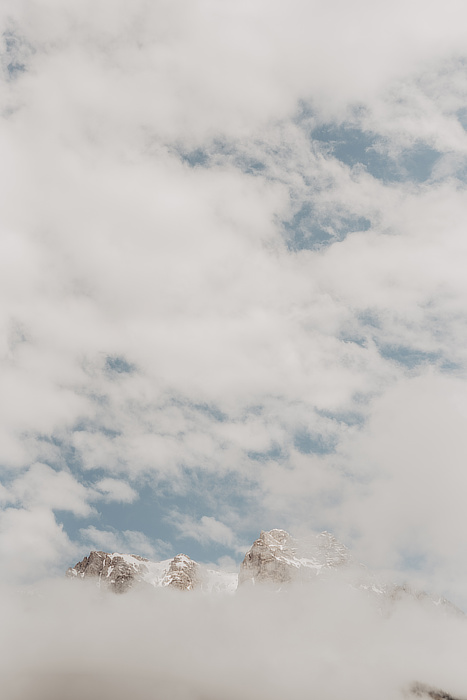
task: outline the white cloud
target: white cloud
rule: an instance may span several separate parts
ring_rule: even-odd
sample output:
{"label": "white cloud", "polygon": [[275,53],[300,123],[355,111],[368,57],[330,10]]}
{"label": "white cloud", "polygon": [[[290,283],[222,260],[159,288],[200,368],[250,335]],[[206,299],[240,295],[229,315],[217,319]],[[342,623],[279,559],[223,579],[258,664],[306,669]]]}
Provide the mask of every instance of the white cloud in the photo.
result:
{"label": "white cloud", "polygon": [[456,698],[465,695],[465,649],[467,637],[465,620],[419,600],[396,604],[391,615],[382,615],[370,597],[337,579],[332,585],[314,587],[313,594],[306,586],[279,594],[252,587],[235,596],[213,597],[162,589],[134,590],[127,595],[111,597],[93,584],[87,587],[83,581],[62,581],[30,591],[30,596],[2,589],[2,599],[6,602],[0,634],[3,652],[0,661],[4,696],[22,699],[37,695],[57,700],[65,695],[73,700],[82,696],[83,682],[99,695],[108,693],[118,700],[133,694],[144,700],[155,697],[210,697],[281,700],[285,697],[307,697],[311,691],[324,700],[341,697],[357,700],[361,697],[400,700],[415,680],[439,688]]}
{"label": "white cloud", "polygon": [[222,544],[230,549],[234,549],[239,552],[245,552],[245,546],[240,546],[233,531],[229,526],[213,517],[209,516],[203,516],[198,520],[177,511],[172,511],[169,516],[168,520],[173,524],[178,531],[179,537],[197,540],[202,543],[211,543]]}
{"label": "white cloud", "polygon": [[46,465],[37,463],[33,465],[13,482],[9,489],[8,502],[13,503],[18,503],[27,508],[47,508],[51,510],[57,509],[70,511],[77,516],[87,516],[94,512],[88,501],[90,496],[89,490],[81,484],[70,474],[64,471],[57,471]]}
{"label": "white cloud", "polygon": [[142,555],[154,559],[166,555],[170,549],[170,545],[162,540],[152,541],[142,532],[127,530],[121,532],[117,532],[109,530],[101,530],[93,526],[89,526],[80,530],[81,537],[86,546],[110,552],[116,552]]}
{"label": "white cloud", "polygon": [[22,581],[39,580],[45,577],[63,574],[63,562],[77,554],[75,546],[68,537],[62,526],[57,523],[51,511],[43,507],[35,507],[30,510],[10,507],[0,512],[0,555],[3,561],[1,583],[17,583]]}
{"label": "white cloud", "polygon": [[95,483],[94,488],[101,493],[104,500],[108,502],[117,501],[115,502],[132,503],[138,498],[138,494],[128,483],[121,480],[110,478],[105,478]]}
{"label": "white cloud", "polygon": [[[428,450],[423,443],[424,428],[434,435],[433,420],[419,403],[440,396],[443,405],[463,393],[465,354],[465,186],[453,178],[465,160],[467,138],[460,114],[466,98],[464,6],[456,0],[390,4],[359,2],[225,3],[215,7],[208,2],[146,3],[81,2],[67,8],[55,0],[33,0],[21,5],[8,3],[1,12],[2,25],[20,41],[25,70],[4,77],[0,129],[2,198],[0,248],[0,460],[10,470],[1,499],[32,511],[62,509],[86,518],[99,500],[132,504],[138,496],[128,481],[143,474],[173,495],[187,495],[192,474],[235,475],[240,485],[204,510],[213,516],[174,518],[174,526],[203,542],[237,547],[243,530],[267,515],[298,526],[339,528],[351,538],[360,531],[363,552],[374,559],[382,538],[385,561],[399,562],[409,524],[426,523],[437,558],[443,549],[453,567],[463,537],[446,535],[461,516],[457,490],[442,486],[443,502],[433,503],[437,480],[427,476],[425,501],[412,498],[421,475],[415,465],[427,460],[436,474],[432,455],[449,443],[450,483],[462,482],[463,436],[451,405],[452,421],[438,420],[439,442]],[[397,158],[419,142],[444,154],[426,182],[377,180],[361,166],[346,165],[333,155],[332,144],[312,141],[313,128],[327,122],[371,135],[384,156]],[[315,225],[331,245],[318,250],[288,250],[282,224],[305,206],[310,206],[308,234]],[[295,443],[298,430],[322,438],[337,454],[303,454]],[[252,485],[251,512],[242,519],[234,514],[233,496],[245,499],[245,483]],[[98,469],[98,483],[87,487],[62,467],[70,455],[89,481]],[[391,448],[380,464],[386,433],[411,449],[410,461]],[[360,470],[370,478],[367,495],[348,485],[348,474]],[[340,242],[340,226],[363,217],[370,222]],[[421,358],[417,369],[397,360],[400,348]],[[400,524],[391,521],[391,504],[403,492]],[[415,408],[396,418],[396,397]],[[353,412],[369,425],[350,427],[344,418]],[[122,358],[121,371],[109,371],[107,358]],[[119,547],[137,542],[116,533]],[[420,534],[416,547],[425,552],[426,538]],[[115,535],[103,528],[102,546]],[[231,498],[227,525],[221,510]],[[448,381],[443,372],[459,368]],[[423,362],[434,369],[428,380]]]}
{"label": "white cloud", "polygon": [[367,562],[373,561],[381,567],[390,566],[403,568],[408,565],[402,558],[422,558],[412,566],[422,569],[418,573],[425,586],[447,587],[461,604],[465,604],[465,579],[467,571],[462,553],[467,545],[465,531],[462,525],[467,474],[463,460],[467,447],[464,427],[467,413],[464,382],[429,373],[407,380],[390,390],[376,405],[367,430],[349,442],[346,448],[346,456],[355,466],[357,477],[361,471],[367,484],[356,489],[344,511],[349,526],[358,532],[361,554]]}

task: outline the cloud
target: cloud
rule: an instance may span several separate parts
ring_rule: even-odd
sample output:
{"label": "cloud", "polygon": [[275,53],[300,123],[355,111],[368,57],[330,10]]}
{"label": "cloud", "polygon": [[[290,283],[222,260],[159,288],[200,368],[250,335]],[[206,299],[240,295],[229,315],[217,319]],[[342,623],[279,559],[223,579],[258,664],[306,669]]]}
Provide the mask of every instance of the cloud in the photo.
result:
{"label": "cloud", "polygon": [[100,530],[94,526],[80,529],[80,532],[84,545],[93,549],[97,547],[101,550],[109,552],[134,553],[155,559],[166,554],[170,551],[170,545],[160,540],[153,542],[142,532],[126,530],[119,533],[109,530]]}
{"label": "cloud", "polygon": [[465,604],[464,580],[467,574],[461,553],[466,546],[464,530],[461,526],[464,506],[462,496],[467,478],[462,460],[465,449],[464,427],[466,408],[463,382],[428,372],[423,375],[403,382],[389,391],[376,404],[367,431],[349,441],[345,449],[347,459],[355,465],[357,476],[361,468],[365,485],[355,488],[346,513],[350,527],[354,527],[361,545],[361,556],[382,566],[415,569],[421,586],[443,588],[442,580],[449,581],[449,591],[461,604]]}
{"label": "cloud", "polygon": [[46,508],[37,506],[30,510],[10,507],[0,512],[0,554],[4,563],[2,570],[2,584],[9,583],[17,584],[22,581],[37,580],[63,573],[61,566],[65,560],[76,553],[75,545],[71,542],[62,526],[57,523],[52,512]]}
{"label": "cloud", "polygon": [[95,483],[94,488],[103,495],[100,496],[106,501],[115,501],[125,503],[133,503],[138,497],[138,493],[127,483],[121,480],[109,478],[105,478]]}
{"label": "cloud", "polygon": [[238,551],[242,551],[242,547],[239,548],[235,535],[231,528],[224,523],[213,517],[207,516],[203,516],[197,521],[186,514],[183,514],[173,510],[169,517],[170,520],[178,531],[179,537],[186,538],[191,538],[204,543],[211,543],[221,544],[229,548]]}
{"label": "cloud", "polygon": [[12,483],[8,492],[7,503],[20,503],[23,507],[30,508],[38,507],[43,508],[67,510],[78,516],[86,516],[92,514],[93,510],[88,501],[90,495],[88,489],[77,481],[72,475],[64,471],[56,471],[47,465],[43,464],[35,464]]}
{"label": "cloud", "polygon": [[352,700],[364,697],[376,697],[387,700],[405,697],[404,692],[415,680],[440,688],[458,698],[465,694],[465,620],[417,600],[396,603],[390,615],[382,615],[369,594],[354,589],[337,578],[326,586],[305,587],[280,593],[254,588],[232,596],[210,596],[157,589],[133,591],[124,596],[112,596],[83,581],[61,581],[30,590],[28,595],[2,590],[2,599],[7,601],[0,637],[4,651],[0,663],[5,697],[21,700],[34,694],[37,698],[81,697],[83,682],[89,686],[90,698],[110,691],[113,697],[124,698],[131,692],[142,698],[158,696],[177,698],[281,699],[286,696],[305,697],[311,690],[325,700],[344,696]]}
{"label": "cloud", "polygon": [[[458,1],[390,4],[359,2],[226,3],[216,9],[204,1],[150,4],[137,0],[127,7],[104,0],[66,8],[55,0],[32,0],[24,4],[7,3],[0,16],[4,34],[0,132],[2,193],[0,251],[0,453],[7,532],[14,517],[33,526],[35,512],[48,523],[59,552],[67,537],[53,525],[55,509],[90,519],[101,504],[103,538],[131,546],[105,506],[111,502],[139,509],[143,488],[154,488],[156,505],[146,526],[195,534],[194,545],[235,547],[266,525],[337,529],[361,547],[362,556],[397,570],[404,560],[425,558],[424,581],[459,594],[459,587],[434,571],[441,556],[452,573],[464,542],[455,525],[460,514],[458,492],[443,485],[435,508],[436,477],[419,471],[424,460],[434,475],[445,444],[450,483],[463,484],[461,410],[452,406],[464,390],[465,347],[465,100],[466,96],[464,8]],[[452,420],[429,416],[423,405],[440,401]],[[84,537],[98,536],[96,526],[82,520]],[[401,499],[401,521],[392,520],[392,503]],[[419,522],[434,541],[432,560]],[[424,499],[415,498],[421,480]]]}

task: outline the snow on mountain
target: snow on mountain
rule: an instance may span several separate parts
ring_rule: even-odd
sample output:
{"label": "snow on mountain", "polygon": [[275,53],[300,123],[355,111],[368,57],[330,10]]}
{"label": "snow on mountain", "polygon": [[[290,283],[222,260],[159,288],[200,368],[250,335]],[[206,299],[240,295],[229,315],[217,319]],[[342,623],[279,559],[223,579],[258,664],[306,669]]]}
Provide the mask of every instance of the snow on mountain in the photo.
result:
{"label": "snow on mountain", "polygon": [[323,532],[305,546],[301,545],[284,530],[274,529],[268,532],[263,531],[247,553],[240,568],[239,585],[247,583],[254,584],[264,582],[275,583],[279,584],[313,578],[326,570],[350,564],[351,558],[347,548],[328,532]]}
{"label": "snow on mountain", "polygon": [[70,578],[97,578],[98,584],[107,586],[117,593],[123,593],[138,584],[148,584],[154,587],[169,587],[181,590],[191,590],[197,588],[207,591],[232,592],[237,589],[237,575],[225,572],[212,570],[197,563],[184,554],[179,554],[173,558],[158,562],[151,561],[137,555],[92,551],[88,556],[74,566],[69,568],[66,575]]}
{"label": "snow on mountain", "polygon": [[93,551],[79,563],[68,569],[67,576],[71,578],[97,578],[99,585],[107,585],[119,594],[140,583],[146,583],[156,587],[164,587],[168,586],[182,590],[191,590],[197,588],[207,591],[234,592],[239,584],[264,582],[283,583],[305,579],[323,572],[349,563],[351,558],[346,547],[340,543],[330,533],[324,532],[317,536],[311,544],[299,547],[296,541],[284,530],[275,529],[268,532],[263,531],[246,554],[238,575],[208,568],[197,563],[184,554],[179,554],[173,558],[158,562],[151,561],[138,555]]}
{"label": "snow on mountain", "polygon": [[461,612],[447,600],[419,591],[413,591],[409,586],[382,583],[365,567],[354,560],[347,548],[328,532],[323,532],[315,537],[300,541],[296,540],[286,530],[274,529],[269,531],[263,531],[247,552],[237,574],[209,568],[196,562],[184,554],[178,554],[174,558],[157,562],[135,555],[94,551],[67,571],[68,578],[96,578],[99,585],[106,586],[118,593],[122,593],[138,585],[147,584],[157,588],[168,587],[183,590],[198,589],[207,592],[234,593],[238,587],[262,584],[268,584],[279,589],[290,583],[309,584],[317,581],[323,584],[337,572],[348,580],[349,585],[366,591],[380,600],[381,609],[390,606],[396,601],[408,597],[428,601],[435,605],[441,605],[456,613]]}

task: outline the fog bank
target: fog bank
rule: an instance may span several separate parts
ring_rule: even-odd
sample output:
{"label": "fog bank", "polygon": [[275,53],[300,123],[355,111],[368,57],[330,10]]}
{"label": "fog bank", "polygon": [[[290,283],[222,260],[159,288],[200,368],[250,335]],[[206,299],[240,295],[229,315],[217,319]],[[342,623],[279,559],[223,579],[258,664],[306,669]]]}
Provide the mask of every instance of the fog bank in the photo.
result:
{"label": "fog bank", "polygon": [[467,695],[467,674],[465,670],[465,649],[467,645],[467,620],[427,601],[404,600],[381,612],[379,603],[367,593],[354,589],[336,577],[325,584],[297,587],[279,593],[260,587],[221,596],[152,589],[139,589],[122,596],[112,595],[84,582],[50,581],[32,589],[18,591],[2,590],[1,667],[5,700],[64,700],[132,697],[171,700],[281,700],[295,698],[393,700],[404,697],[403,690],[418,680],[460,697]]}

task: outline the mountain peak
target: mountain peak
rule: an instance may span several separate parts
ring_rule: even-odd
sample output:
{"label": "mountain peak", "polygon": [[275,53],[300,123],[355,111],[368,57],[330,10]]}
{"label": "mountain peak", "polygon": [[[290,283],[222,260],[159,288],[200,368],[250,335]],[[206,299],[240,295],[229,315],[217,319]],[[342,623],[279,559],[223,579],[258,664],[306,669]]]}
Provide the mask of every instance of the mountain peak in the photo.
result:
{"label": "mountain peak", "polygon": [[183,553],[178,554],[171,559],[156,562],[137,555],[91,551],[89,555],[66,571],[67,578],[91,578],[96,580],[99,586],[104,586],[117,593],[123,593],[138,585],[150,585],[154,587],[168,587],[180,590],[191,590],[197,588],[209,591],[234,591],[237,586],[237,575],[213,570],[199,564]]}
{"label": "mountain peak", "polygon": [[267,582],[275,584],[281,584],[296,580],[313,577],[327,569],[346,563],[351,559],[347,549],[330,533],[324,532],[318,535],[312,541],[300,545],[286,530],[274,529],[269,531],[263,531],[246,554],[240,569],[239,580],[239,586],[246,583],[253,584]]}

